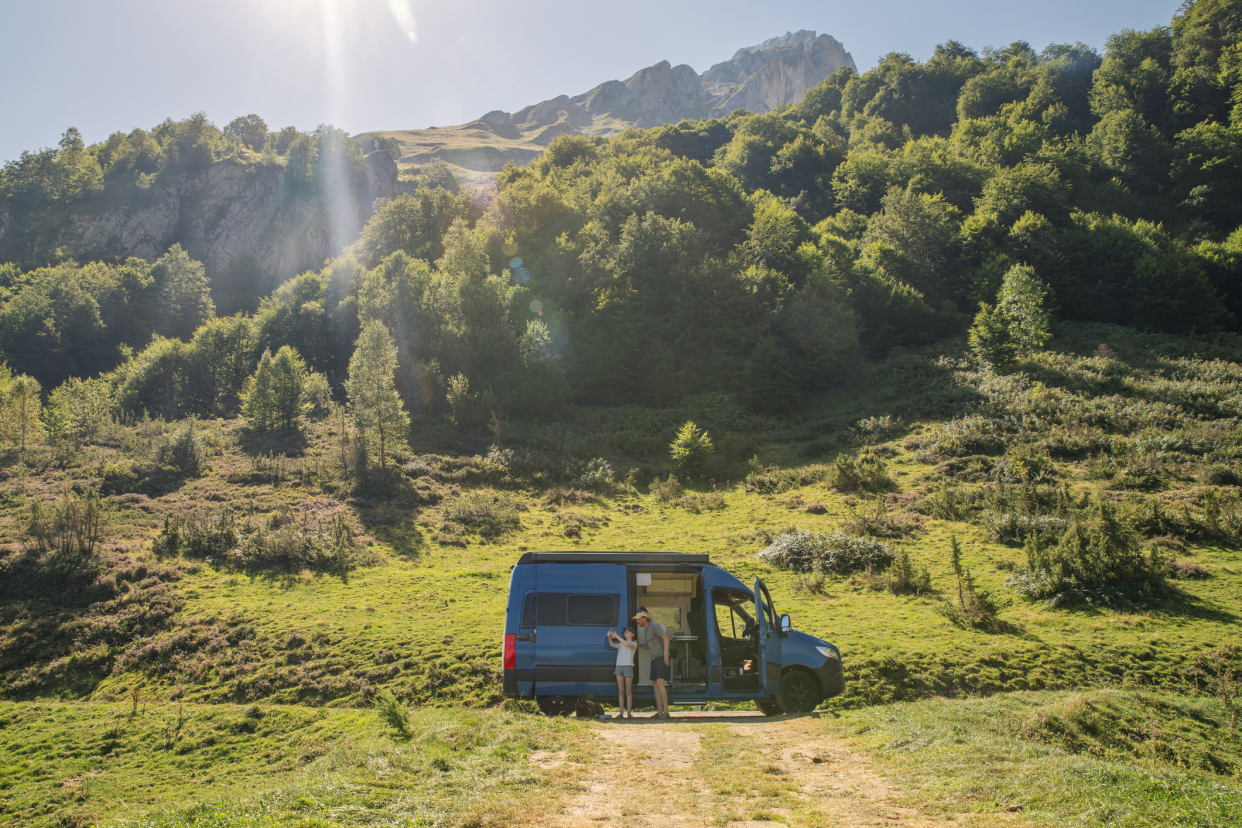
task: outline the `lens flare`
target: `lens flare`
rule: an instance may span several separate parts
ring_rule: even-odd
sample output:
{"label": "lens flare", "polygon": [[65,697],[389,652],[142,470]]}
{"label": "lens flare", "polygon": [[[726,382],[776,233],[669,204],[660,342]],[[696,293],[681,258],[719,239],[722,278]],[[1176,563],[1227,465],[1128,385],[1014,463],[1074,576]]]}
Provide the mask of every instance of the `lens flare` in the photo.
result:
{"label": "lens flare", "polygon": [[543,304],[540,300],[535,300],[530,303],[530,308],[532,312],[541,315],[543,310]]}
{"label": "lens flare", "polygon": [[410,43],[416,42],[415,18],[409,0],[388,0],[388,7],[399,29],[404,32]]}
{"label": "lens flare", "polygon": [[531,277],[530,271],[524,268],[518,268],[513,275],[515,282],[520,285],[525,285],[530,281]]}
{"label": "lens flare", "polygon": [[509,265],[511,269],[516,270],[523,268],[523,260],[519,257],[515,257],[510,261]]}

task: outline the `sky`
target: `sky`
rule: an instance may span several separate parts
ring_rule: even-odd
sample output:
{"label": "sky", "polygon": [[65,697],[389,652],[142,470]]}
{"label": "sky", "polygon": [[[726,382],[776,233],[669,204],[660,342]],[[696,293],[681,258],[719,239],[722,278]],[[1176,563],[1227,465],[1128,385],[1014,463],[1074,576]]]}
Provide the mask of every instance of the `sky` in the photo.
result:
{"label": "sky", "polygon": [[76,125],[90,144],[118,131],[152,127],[168,117],[180,119],[202,110],[221,127],[237,116],[257,112],[273,130],[290,124],[305,130],[329,122],[352,133],[465,123],[493,109],[512,111],[561,94],[575,95],[663,60],[704,71],[742,48],[791,30],[810,29],[836,37],[864,71],[892,50],[926,60],[936,44],[953,38],[977,49],[1025,39],[1038,49],[1052,42],[1083,42],[1101,49],[1108,35],[1125,28],[1145,29],[1169,23],[1181,0],[872,0],[625,0],[282,0],[57,0],[0,0],[0,77],[4,77],[0,129],[0,162],[57,142],[65,128]]}

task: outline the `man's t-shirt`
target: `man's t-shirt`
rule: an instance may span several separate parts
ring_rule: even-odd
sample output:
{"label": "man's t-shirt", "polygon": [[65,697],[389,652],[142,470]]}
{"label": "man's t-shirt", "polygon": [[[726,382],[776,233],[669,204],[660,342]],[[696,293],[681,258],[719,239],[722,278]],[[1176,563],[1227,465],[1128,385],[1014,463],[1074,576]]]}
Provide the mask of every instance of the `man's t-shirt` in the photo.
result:
{"label": "man's t-shirt", "polygon": [[653,659],[659,658],[663,659],[664,649],[663,636],[667,634],[664,626],[653,621],[649,623],[645,630],[640,628],[639,633],[639,642],[647,645]]}

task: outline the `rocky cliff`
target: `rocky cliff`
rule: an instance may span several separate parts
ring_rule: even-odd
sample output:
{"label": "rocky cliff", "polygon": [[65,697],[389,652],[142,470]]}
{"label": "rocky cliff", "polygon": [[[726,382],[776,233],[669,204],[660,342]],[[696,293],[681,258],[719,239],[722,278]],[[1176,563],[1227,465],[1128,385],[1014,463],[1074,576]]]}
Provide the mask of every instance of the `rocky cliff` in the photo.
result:
{"label": "rocky cliff", "polygon": [[576,96],[562,95],[511,113],[493,110],[467,125],[378,133],[396,139],[402,148],[401,166],[414,166],[442,160],[463,183],[485,186],[493,173],[511,161],[521,165],[533,159],[556,137],[569,134],[606,135],[631,127],[645,128],[678,121],[725,115],[740,108],[760,114],[801,98],[805,92],[842,67],[856,68],[852,57],[835,38],[802,29],[738,50],[729,60],[716,64],[701,75],[691,67],[663,61],[641,70],[624,80],[610,80]]}
{"label": "rocky cliff", "polygon": [[255,285],[236,284],[237,291],[259,293],[308,268],[316,268],[356,239],[377,198],[394,196],[397,188],[397,165],[387,152],[368,154],[361,177],[349,185],[337,188],[293,187],[282,165],[242,164],[230,159],[218,161],[197,174],[183,174],[123,200],[102,197],[69,205],[56,214],[46,216],[23,238],[11,237],[9,216],[0,216],[0,245],[11,259],[47,259],[61,248],[78,258],[138,256],[152,261],[177,242],[194,257],[205,262],[214,283],[256,281]]}

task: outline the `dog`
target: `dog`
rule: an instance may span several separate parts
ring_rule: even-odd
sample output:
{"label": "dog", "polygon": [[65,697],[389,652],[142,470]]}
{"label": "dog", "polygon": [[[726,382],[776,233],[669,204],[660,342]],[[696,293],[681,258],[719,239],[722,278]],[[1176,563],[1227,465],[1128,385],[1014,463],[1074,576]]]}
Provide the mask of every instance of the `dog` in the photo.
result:
{"label": "dog", "polygon": [[579,696],[575,709],[577,718],[596,718],[605,715],[605,711],[600,703],[596,702],[590,694],[583,694]]}

